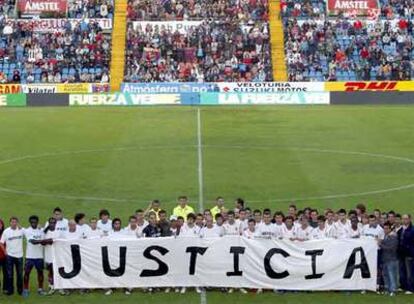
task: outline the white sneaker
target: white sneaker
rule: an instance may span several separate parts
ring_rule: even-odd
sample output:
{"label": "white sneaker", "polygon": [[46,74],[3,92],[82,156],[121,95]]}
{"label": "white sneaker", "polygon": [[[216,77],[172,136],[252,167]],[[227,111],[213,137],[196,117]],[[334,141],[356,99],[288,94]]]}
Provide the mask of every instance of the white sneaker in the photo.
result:
{"label": "white sneaker", "polygon": [[406,291],[405,294],[406,295],[411,295],[414,293],[410,291]]}
{"label": "white sneaker", "polygon": [[186,292],[186,287],[182,287],[180,291],[181,294],[185,294]]}
{"label": "white sneaker", "polygon": [[240,288],[240,292],[243,294],[247,294],[248,293],[246,289],[242,288]]}
{"label": "white sneaker", "polygon": [[362,290],[361,293],[362,294],[366,294],[366,290]]}
{"label": "white sneaker", "polygon": [[179,288],[175,288],[175,293],[179,293],[180,291],[180,289]]}
{"label": "white sneaker", "polygon": [[256,294],[260,294],[264,291],[260,288],[258,290],[257,288]]}
{"label": "white sneaker", "polygon": [[112,289],[108,289],[105,293],[106,296],[112,295],[113,291]]}
{"label": "white sneaker", "polygon": [[233,288],[229,288],[227,292],[230,294],[233,293],[234,289]]}
{"label": "white sneaker", "polygon": [[201,288],[200,287],[196,287],[196,293],[201,294],[202,292]]}
{"label": "white sneaker", "polygon": [[131,295],[131,291],[129,290],[125,290],[125,295]]}
{"label": "white sneaker", "polygon": [[392,291],[389,295],[390,297],[394,297],[395,295],[394,291],[393,293]]}
{"label": "white sneaker", "polygon": [[172,288],[166,288],[165,291],[165,293],[169,293],[171,289]]}
{"label": "white sneaker", "polygon": [[53,286],[50,286],[50,287],[47,293],[45,294],[49,295],[53,295],[55,292],[55,290]]}

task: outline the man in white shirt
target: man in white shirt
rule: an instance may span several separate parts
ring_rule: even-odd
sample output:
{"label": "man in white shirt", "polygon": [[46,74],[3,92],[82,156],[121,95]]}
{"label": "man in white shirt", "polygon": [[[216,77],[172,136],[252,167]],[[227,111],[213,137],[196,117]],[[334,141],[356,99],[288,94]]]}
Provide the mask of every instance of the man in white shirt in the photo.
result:
{"label": "man in white shirt", "polygon": [[120,219],[119,218],[115,218],[112,222],[112,229],[110,233],[109,232],[109,237],[112,239],[120,239],[124,238],[124,234],[122,228],[122,223]]}
{"label": "man in white shirt", "polygon": [[129,219],[129,225],[123,229],[123,233],[126,238],[130,238],[134,239],[138,238],[137,231],[138,233],[138,229],[137,220],[135,216],[130,216]]}
{"label": "man in white shirt", "polygon": [[[53,212],[53,216],[56,220],[56,227],[55,229],[60,233],[60,237],[64,237],[62,236],[67,232],[68,228],[68,221],[67,219],[63,217],[63,213],[61,209],[62,208],[56,207]],[[46,227],[50,224],[47,222],[45,226]]]}
{"label": "man in white shirt", "polygon": [[90,217],[89,224],[90,230],[87,236],[88,239],[95,239],[100,238],[104,236],[103,232],[97,227],[97,223],[98,221],[96,217],[92,217],[91,219]]}
{"label": "man in white shirt", "polygon": [[340,239],[342,239],[349,238],[351,225],[349,220],[346,217],[346,212],[344,209],[340,209],[337,213],[338,217],[338,222],[337,220],[334,224],[334,231],[335,238]]}
{"label": "man in white shirt", "polygon": [[358,218],[357,216],[354,216],[350,218],[351,223],[351,227],[349,233],[349,238],[360,238],[362,229],[360,229]]}
{"label": "man in white shirt", "polygon": [[383,240],[384,238],[384,231],[382,227],[378,224],[378,220],[375,215],[370,215],[369,218],[369,224],[364,226],[362,229],[361,235],[365,237],[375,238],[375,239],[379,240]]}
{"label": "man in white shirt", "polygon": [[19,222],[17,217],[12,217],[10,220],[10,228],[5,229],[0,240],[0,245],[6,254],[6,267],[8,283],[7,286],[7,295],[12,295],[14,292],[14,269],[16,270],[17,286],[17,291],[19,295],[22,295],[23,289],[23,245],[24,231],[19,226]]}
{"label": "man in white shirt", "polygon": [[239,228],[242,235],[244,233],[242,232],[248,228],[248,219],[246,214],[246,210],[244,209],[239,209],[239,217],[236,221],[239,226]]}
{"label": "man in white shirt", "polygon": [[284,230],[283,228],[282,235],[283,239],[294,240],[296,239],[296,228],[294,224],[294,217],[293,217],[289,215],[289,216],[286,217],[284,221],[285,225]]}
{"label": "man in white shirt", "polygon": [[224,234],[227,235],[240,236],[241,232],[240,231],[240,225],[237,224],[235,220],[235,214],[232,210],[228,212],[228,221],[223,224],[224,230]]}
{"label": "man in white shirt", "polygon": [[29,290],[30,274],[33,268],[36,268],[37,273],[38,289],[38,295],[44,295],[43,287],[44,275],[43,277],[44,263],[43,246],[40,244],[44,237],[44,232],[39,226],[39,220],[38,216],[34,215],[29,218],[30,226],[24,230],[24,236],[27,242],[26,251],[26,257],[24,271],[24,283],[23,296],[26,297],[29,295]]}
{"label": "man in white shirt", "polygon": [[248,228],[243,231],[243,236],[249,239],[254,239],[256,236],[256,223],[254,219],[249,219],[248,222]]}
{"label": "man in white shirt", "polygon": [[195,214],[191,213],[187,215],[187,221],[181,228],[179,235],[181,237],[199,237],[200,229],[200,227],[196,226],[195,223],[196,218]]}
{"label": "man in white shirt", "polygon": [[52,245],[54,241],[60,237],[61,233],[56,228],[57,220],[53,217],[49,218],[47,226],[44,231],[44,239],[40,242],[44,246],[44,258],[47,270],[48,270],[48,277],[49,287],[48,296],[55,292],[54,288],[53,273],[53,256]]}
{"label": "man in white shirt", "polygon": [[206,225],[202,228],[200,232],[200,236],[203,238],[207,238],[222,237],[223,235],[223,229],[221,229],[216,225],[214,224],[213,219],[211,215],[207,215],[206,218]]}
{"label": "man in white shirt", "polygon": [[322,215],[321,215],[317,217],[318,227],[314,228],[312,231],[311,235],[311,239],[325,239],[329,237],[329,232],[327,227],[326,226],[326,220],[324,216]]}
{"label": "man in white shirt", "polygon": [[91,228],[86,223],[85,214],[83,213],[77,213],[74,218],[74,220],[76,223],[76,229],[80,235],[82,239],[86,239],[90,233]]}
{"label": "man in white shirt", "polygon": [[275,223],[274,222],[276,234],[276,238],[283,238],[283,232],[285,228],[284,220],[284,216],[282,212],[281,211],[277,211],[274,215],[274,219]]}
{"label": "man in white shirt", "polygon": [[139,237],[143,237],[143,231],[148,225],[149,224],[147,220],[145,220],[144,213],[145,212],[141,209],[137,209],[135,213],[135,216],[137,220],[137,236]]}
{"label": "man in white shirt", "polygon": [[257,237],[261,238],[270,239],[276,237],[276,230],[275,226],[271,222],[271,215],[270,210],[264,210],[263,215],[263,222],[258,224],[256,221],[257,229]]}
{"label": "man in white shirt", "polygon": [[65,234],[64,232],[63,238],[69,240],[79,240],[83,238],[82,233],[82,232],[78,230],[78,226],[74,220],[70,220],[68,225],[69,227],[68,231]]}
{"label": "man in white shirt", "polygon": [[297,227],[296,232],[296,240],[301,241],[306,241],[310,239],[311,238],[312,230],[313,230],[311,226],[309,224],[309,219],[306,215],[302,215],[300,219],[300,226]]}
{"label": "man in white shirt", "polygon": [[102,232],[103,236],[108,236],[110,232],[112,229],[112,221],[110,218],[110,214],[108,210],[104,209],[102,209],[99,213],[99,220],[97,223],[97,228]]}

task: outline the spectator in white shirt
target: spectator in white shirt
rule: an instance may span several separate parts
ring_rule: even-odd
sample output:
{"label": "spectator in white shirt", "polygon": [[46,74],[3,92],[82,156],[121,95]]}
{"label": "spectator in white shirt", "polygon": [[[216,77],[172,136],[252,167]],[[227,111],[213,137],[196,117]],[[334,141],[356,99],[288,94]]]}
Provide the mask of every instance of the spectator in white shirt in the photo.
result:
{"label": "spectator in white shirt", "polygon": [[326,220],[325,216],[321,215],[317,217],[318,227],[314,228],[312,231],[311,235],[311,239],[325,239],[329,237],[329,230],[326,226]]}
{"label": "spectator in white shirt", "polygon": [[43,246],[40,244],[44,237],[44,232],[39,226],[39,217],[35,215],[29,217],[30,226],[24,230],[24,235],[27,242],[26,251],[26,257],[24,271],[24,285],[23,296],[26,297],[29,295],[29,290],[30,274],[33,268],[36,268],[37,273],[38,293],[40,295],[44,295],[43,287],[44,275],[43,277],[44,263]]}
{"label": "spectator in white shirt", "polygon": [[16,271],[17,287],[17,291],[19,295],[22,295],[23,289],[23,241],[24,233],[23,229],[19,227],[19,222],[17,217],[12,217],[10,220],[10,227],[4,230],[0,240],[0,245],[5,253],[6,251],[6,261],[7,281],[8,279],[7,288],[7,295],[12,295],[14,292],[14,270]]}
{"label": "spectator in white shirt", "polygon": [[137,232],[138,234],[138,229],[137,220],[135,216],[130,216],[129,219],[129,225],[123,229],[123,232],[126,238],[133,238],[131,239],[138,238]]}
{"label": "spectator in white shirt", "polygon": [[78,228],[78,226],[74,220],[70,220],[68,225],[69,227],[68,231],[63,235],[63,238],[69,240],[78,240],[84,238],[82,237],[82,233]]}
{"label": "spectator in white shirt", "polygon": [[[56,219],[56,224],[55,229],[60,233],[60,237],[64,237],[62,236],[67,232],[68,228],[68,220],[65,218],[64,218],[62,209],[58,207],[56,207],[53,212],[53,213],[52,217]],[[45,224],[45,228],[49,225],[49,221]]]}
{"label": "spectator in white shirt", "polygon": [[262,212],[258,209],[257,209],[253,211],[253,218],[255,219],[256,225],[256,229],[262,221]]}
{"label": "spectator in white shirt", "polygon": [[248,227],[248,220],[247,216],[246,211],[245,209],[239,209],[239,218],[235,221],[238,223],[241,234],[243,234],[243,231],[247,229]]}
{"label": "spectator in white shirt", "polygon": [[351,226],[349,232],[349,237],[352,238],[360,238],[361,234],[361,230],[359,224],[359,222],[357,216],[352,216],[350,220],[351,222]]}
{"label": "spectator in white shirt", "polygon": [[179,236],[182,237],[198,237],[200,232],[200,227],[196,226],[195,223],[196,217],[194,213],[191,213],[187,215],[187,221],[181,228]]}
{"label": "spectator in white shirt", "polygon": [[344,209],[340,209],[337,213],[338,218],[338,222],[337,220],[334,225],[335,233],[335,238],[342,239],[348,238],[350,233],[350,222],[346,217],[346,212]]}
{"label": "spectator in white shirt", "polygon": [[286,217],[284,222],[285,224],[282,234],[283,239],[287,239],[292,240],[292,241],[296,239],[296,228],[294,224],[294,218],[290,215]]}
{"label": "spectator in white shirt", "polygon": [[383,240],[384,238],[384,231],[378,223],[378,218],[374,215],[370,215],[369,218],[369,224],[364,226],[362,229],[362,236],[367,237],[374,238],[378,240]]}
{"label": "spectator in white shirt", "polygon": [[284,219],[284,215],[281,211],[277,211],[274,215],[274,223],[276,234],[275,236],[278,238],[283,238],[283,232],[285,228]]}

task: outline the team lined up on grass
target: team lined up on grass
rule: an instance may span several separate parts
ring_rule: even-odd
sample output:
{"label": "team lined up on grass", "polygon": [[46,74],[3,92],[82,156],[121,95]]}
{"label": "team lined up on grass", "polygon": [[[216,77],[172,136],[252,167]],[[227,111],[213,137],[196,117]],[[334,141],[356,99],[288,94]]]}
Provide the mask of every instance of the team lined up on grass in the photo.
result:
{"label": "team lined up on grass", "polygon": [[[394,296],[399,287],[408,294],[414,293],[414,228],[411,221],[411,216],[407,214],[401,216],[393,211],[382,213],[377,209],[371,214],[367,214],[365,206],[361,203],[347,213],[343,208],[335,212],[327,208],[321,215],[317,209],[307,208],[298,211],[295,205],[290,205],[286,215],[279,210],[272,214],[270,209],[252,210],[240,199],[235,200],[235,207],[230,210],[225,207],[223,198],[217,198],[215,207],[196,214],[185,196],[180,196],[177,205],[169,217],[158,200],[153,200],[146,210],[139,209],[129,217],[128,223],[124,228],[120,218],[111,218],[108,210],[100,210],[99,218],[91,217],[87,225],[85,213],[78,213],[70,220],[64,218],[62,210],[57,207],[44,226],[39,225],[39,217],[35,215],[29,217],[29,228],[23,228],[16,217],[10,218],[10,226],[6,230],[4,223],[0,218],[0,268],[3,272],[3,292],[8,295],[14,294],[14,279],[15,277],[18,295],[29,296],[29,280],[32,269],[37,269],[38,295],[49,295],[55,292],[53,285],[53,259],[51,247],[55,239],[81,239],[108,238],[117,239],[151,237],[220,237],[228,235],[239,235],[247,238],[284,239],[297,242],[329,238],[339,239],[356,238],[375,238],[379,243],[378,277],[378,291]],[[49,289],[46,293],[43,288],[43,278],[44,264],[47,268]],[[23,242],[25,238],[27,242],[25,261],[23,265],[24,249]],[[186,289],[182,287],[175,292],[185,293]],[[60,290],[60,294],[67,294],[67,291]],[[108,296],[113,290],[105,290]],[[126,289],[125,293],[130,294],[132,290]],[[202,291],[197,287],[197,292]]]}

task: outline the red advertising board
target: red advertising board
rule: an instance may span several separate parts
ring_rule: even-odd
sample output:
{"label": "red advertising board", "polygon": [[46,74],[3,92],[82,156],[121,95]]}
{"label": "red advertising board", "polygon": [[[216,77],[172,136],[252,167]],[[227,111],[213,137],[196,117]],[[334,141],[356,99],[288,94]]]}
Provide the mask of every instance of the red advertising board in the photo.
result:
{"label": "red advertising board", "polygon": [[327,5],[328,15],[336,15],[343,14],[347,16],[370,16],[374,15],[380,9],[379,5],[378,0],[328,0]]}
{"label": "red advertising board", "polygon": [[68,4],[68,0],[17,0],[17,6],[19,17],[24,18],[31,18],[35,17],[46,18],[52,18],[65,17],[67,12]]}

